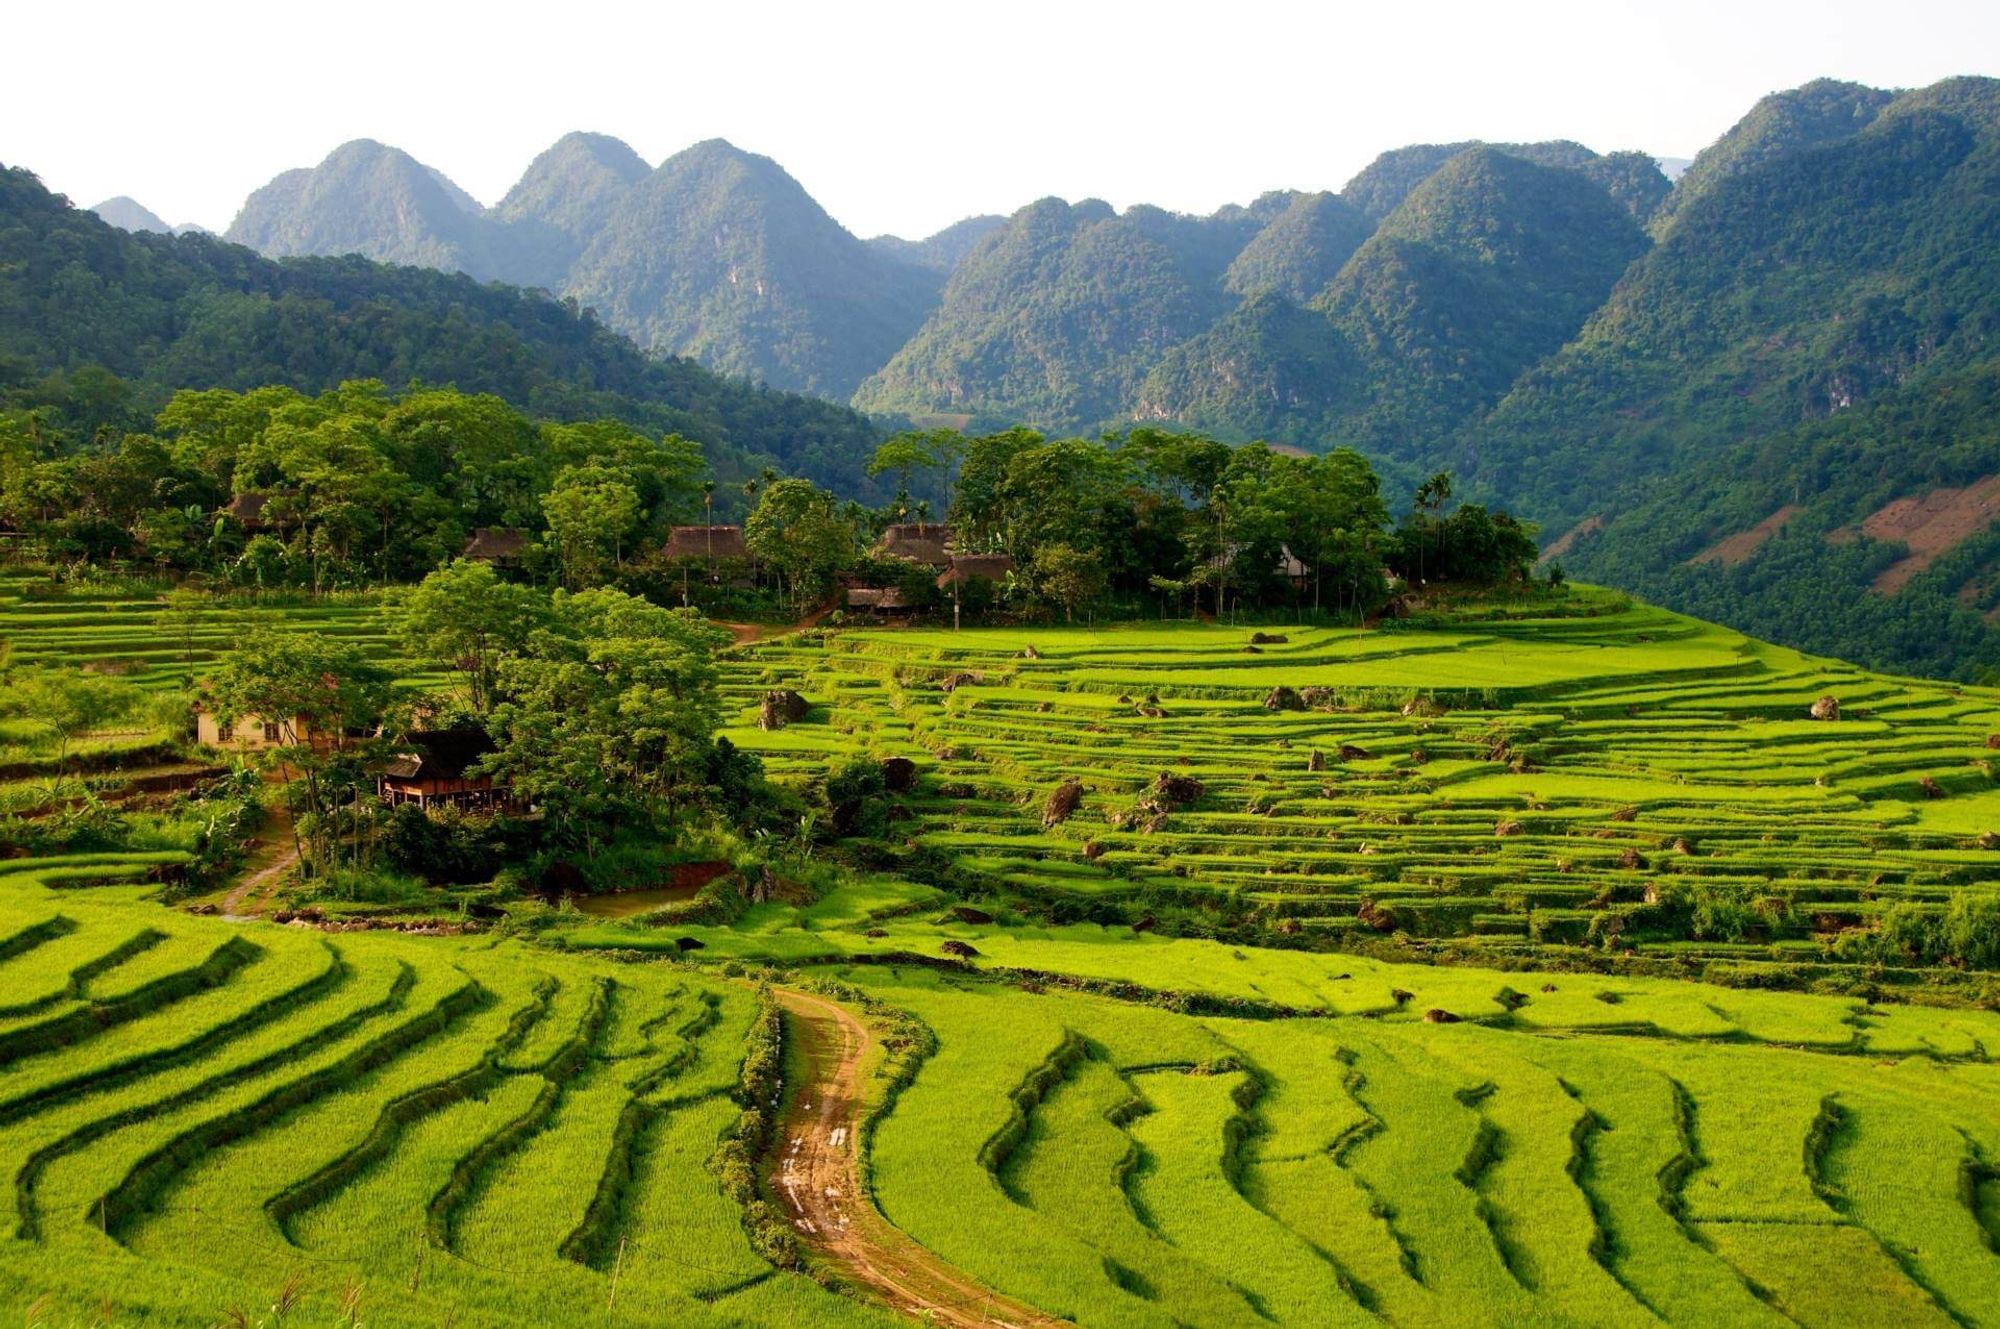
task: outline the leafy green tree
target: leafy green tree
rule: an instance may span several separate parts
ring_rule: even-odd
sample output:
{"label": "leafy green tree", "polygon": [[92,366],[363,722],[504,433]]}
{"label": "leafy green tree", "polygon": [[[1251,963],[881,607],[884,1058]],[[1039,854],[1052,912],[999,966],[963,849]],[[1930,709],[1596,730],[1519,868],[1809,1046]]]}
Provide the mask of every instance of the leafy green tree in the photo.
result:
{"label": "leafy green tree", "polygon": [[586,464],[565,469],[541,504],[563,571],[564,583],[574,589],[601,580],[607,564],[622,565],[623,552],[641,512],[638,490],[616,471],[597,464]]}
{"label": "leafy green tree", "polygon": [[435,662],[459,673],[464,680],[467,699],[474,712],[483,715],[493,708],[498,670],[503,659],[527,651],[534,634],[550,620],[549,598],[541,591],[506,581],[488,564],[458,560],[432,573],[400,599],[398,629],[403,647],[414,657]]}
{"label": "leafy green tree", "polygon": [[70,757],[77,741],[91,733],[108,727],[132,714],[144,696],[139,689],[127,681],[62,669],[36,668],[16,671],[0,690],[0,702],[10,715],[47,732],[54,743],[55,784],[69,772]]}
{"label": "leafy green tree", "polygon": [[834,573],[851,563],[855,554],[855,527],[836,510],[833,496],[802,479],[783,479],[767,485],[745,525],[745,540],[752,553],[780,572],[796,610],[827,590]]}
{"label": "leafy green tree", "polygon": [[350,645],[315,634],[264,629],[251,634],[240,646],[223,657],[210,686],[210,700],[221,722],[232,724],[249,715],[278,728],[280,746],[272,751],[289,794],[301,796],[304,815],[295,821],[295,841],[310,871],[333,871],[338,845],[335,815],[338,801],[348,804],[350,819],[358,816],[358,801],[370,795],[348,752],[360,742],[349,735],[374,733],[381,725],[390,703],[389,674]]}
{"label": "leafy green tree", "polygon": [[885,440],[875,451],[866,470],[871,478],[891,473],[896,477],[897,488],[894,504],[895,515],[900,518],[909,511],[913,476],[920,471],[933,471],[948,467],[963,453],[965,445],[962,437],[953,430],[905,431]]}
{"label": "leafy green tree", "polygon": [[533,634],[525,651],[500,658],[491,725],[497,748],[485,765],[518,796],[543,808],[559,836],[593,851],[611,827],[638,817],[657,820],[700,791],[720,719],[714,653],[728,638],[691,609],[667,610],[612,588],[556,595],[549,629]]}
{"label": "leafy green tree", "polygon": [[1062,607],[1066,622],[1073,622],[1076,612],[1093,604],[1105,594],[1106,580],[1100,558],[1065,544],[1052,543],[1042,546],[1036,553],[1033,568],[1033,580],[1037,593]]}

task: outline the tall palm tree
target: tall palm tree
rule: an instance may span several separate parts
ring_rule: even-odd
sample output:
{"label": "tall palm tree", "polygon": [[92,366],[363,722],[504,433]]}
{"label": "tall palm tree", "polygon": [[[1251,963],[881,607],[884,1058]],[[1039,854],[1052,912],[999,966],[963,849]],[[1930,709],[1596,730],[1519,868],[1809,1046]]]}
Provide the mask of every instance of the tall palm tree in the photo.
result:
{"label": "tall palm tree", "polygon": [[716,486],[713,480],[703,482],[702,489],[705,507],[706,521],[707,551],[709,562],[713,562],[713,497]]}

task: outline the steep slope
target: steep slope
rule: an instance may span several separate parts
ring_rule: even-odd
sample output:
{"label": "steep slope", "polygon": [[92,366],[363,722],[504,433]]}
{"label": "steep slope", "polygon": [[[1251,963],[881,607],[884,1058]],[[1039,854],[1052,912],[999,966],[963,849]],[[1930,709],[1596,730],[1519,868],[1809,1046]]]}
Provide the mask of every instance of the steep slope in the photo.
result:
{"label": "steep slope", "polygon": [[225,234],[225,239],[250,246],[269,257],[358,254],[378,261],[466,272],[482,279],[500,276],[478,204],[444,177],[400,150],[369,140],[356,140],[336,148],[315,168],[287,171],[251,195]]}
{"label": "steep slope", "polygon": [[913,241],[889,235],[875,237],[868,241],[869,245],[888,256],[948,276],[979,242],[1005,225],[1008,219],[995,215],[980,215],[963,219],[923,240]]}
{"label": "steep slope", "polygon": [[89,209],[111,225],[128,231],[170,234],[175,229],[156,214],[128,196],[121,195],[100,203]]}
{"label": "steep slope", "polygon": [[1488,148],[1545,166],[1581,169],[1596,159],[1597,154],[1580,144],[1564,140],[1530,144],[1485,144],[1477,141],[1411,145],[1383,152],[1343,187],[1340,196],[1372,226],[1390,215],[1414,190],[1450,160],[1474,148]]}
{"label": "steep slope", "polygon": [[1120,215],[1102,201],[1045,199],[1021,210],[964,258],[945,287],[941,303],[917,335],[862,387],[854,400],[865,409],[922,412],[943,411],[1012,416],[1053,428],[1083,427],[1125,414],[1139,380],[1167,348],[1200,332],[1230,306],[1221,277],[1260,223],[1248,214],[1201,219],[1138,206]]}
{"label": "steep slope", "polygon": [[647,163],[627,144],[608,136],[574,131],[537,156],[520,179],[493,210],[491,216],[508,234],[508,279],[531,285],[561,288],[572,265],[605,224],[631,188],[652,172]]}
{"label": "steep slope", "polygon": [[[1693,465],[1732,443],[1834,415],[1930,372],[1949,371],[1990,354],[2000,325],[2000,183],[2000,81],[1964,78],[1898,97],[1855,133],[1779,152],[1719,175],[1678,211],[1655,249],[1630,272],[1574,342],[1512,391],[1475,440],[1481,476],[1490,487],[1529,503],[1551,520],[1578,519],[1597,509],[1621,484]],[[1769,119],[1768,101],[1749,119]]]}
{"label": "steep slope", "polygon": [[1244,247],[1228,268],[1223,285],[1231,292],[1245,297],[1270,292],[1304,304],[1322,292],[1370,233],[1371,227],[1353,207],[1337,195],[1322,192],[1295,196]]}
{"label": "steep slope", "polygon": [[1655,224],[1663,228],[1686,208],[1728,177],[1794,151],[1848,138],[1866,128],[1893,97],[1892,93],[1827,78],[1765,97],[1724,136],[1697,156],[1676,178],[1673,198],[1662,210]]}
{"label": "steep slope", "polygon": [[1521,372],[1571,338],[1647,241],[1628,210],[1580,170],[1544,166],[1493,148],[1461,150],[1422,181],[1354,254],[1308,311],[1276,299],[1252,301],[1163,360],[1140,392],[1140,415],[1307,443],[1349,442],[1404,461],[1440,457],[1448,431],[1498,399]]}
{"label": "steep slope", "polygon": [[935,278],[877,252],[842,228],[775,162],[713,139],[678,154],[628,191],[573,267],[565,290],[650,349],[692,356],[724,372],[833,397],[845,397],[915,331],[931,304]]}
{"label": "steep slope", "polygon": [[357,258],[272,261],[210,237],[130,235],[52,195],[27,170],[0,168],[0,360],[38,374],[101,367],[129,381],[138,419],[174,388],[279,384],[315,392],[347,379],[378,378],[395,387],[419,381],[498,395],[538,414],[565,420],[617,416],[649,429],[678,431],[705,444],[724,479],[770,459],[861,497],[874,492],[863,471],[879,434],[869,422],[843,407],[727,381],[687,361],[650,359],[625,339],[548,297],[417,268],[391,268]]}

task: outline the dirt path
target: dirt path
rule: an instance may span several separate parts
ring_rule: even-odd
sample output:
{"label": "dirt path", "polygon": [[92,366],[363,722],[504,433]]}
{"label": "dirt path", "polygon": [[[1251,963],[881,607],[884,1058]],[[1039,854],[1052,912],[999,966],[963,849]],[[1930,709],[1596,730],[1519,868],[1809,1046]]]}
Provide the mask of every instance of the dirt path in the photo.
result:
{"label": "dirt path", "polygon": [[231,921],[244,921],[262,916],[269,909],[272,894],[288,872],[298,864],[299,854],[293,834],[291,815],[281,798],[272,809],[262,845],[246,865],[245,876],[225,894],[221,903],[221,917]]}
{"label": "dirt path", "polygon": [[864,1111],[860,1071],[873,1039],[867,1027],[849,1011],[834,1002],[802,992],[781,989],[775,994],[787,1013],[789,1030],[810,1066],[809,1080],[798,1089],[780,1127],[779,1168],[771,1179],[802,1239],[855,1283],[871,1291],[896,1310],[936,1325],[1046,1327],[1068,1324],[986,1288],[898,1230],[868,1201],[862,1187],[858,1129]]}
{"label": "dirt path", "polygon": [[761,624],[718,621],[717,625],[731,633],[733,644],[742,645],[808,630],[817,626],[840,604],[837,594],[794,624]]}

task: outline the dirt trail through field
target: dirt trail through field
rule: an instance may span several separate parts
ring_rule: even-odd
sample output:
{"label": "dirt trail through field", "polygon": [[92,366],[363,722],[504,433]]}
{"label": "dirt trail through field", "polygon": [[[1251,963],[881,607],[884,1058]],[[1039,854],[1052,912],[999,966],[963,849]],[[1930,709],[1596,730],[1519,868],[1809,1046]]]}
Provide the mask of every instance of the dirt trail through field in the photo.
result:
{"label": "dirt trail through field", "polygon": [[787,1013],[789,1027],[810,1068],[808,1081],[799,1088],[780,1127],[777,1170],[771,1180],[801,1238],[847,1276],[899,1311],[937,1325],[1046,1327],[1068,1324],[991,1291],[897,1230],[868,1200],[861,1183],[860,1124],[863,1112],[861,1069],[873,1037],[859,1018],[832,1001],[798,991],[780,990],[775,994]]}
{"label": "dirt trail through field", "polygon": [[299,858],[290,812],[280,797],[271,811],[262,846],[249,860],[244,877],[226,893],[221,904],[221,916],[230,921],[245,921],[259,917],[268,911],[273,893],[289,871],[297,865]]}

